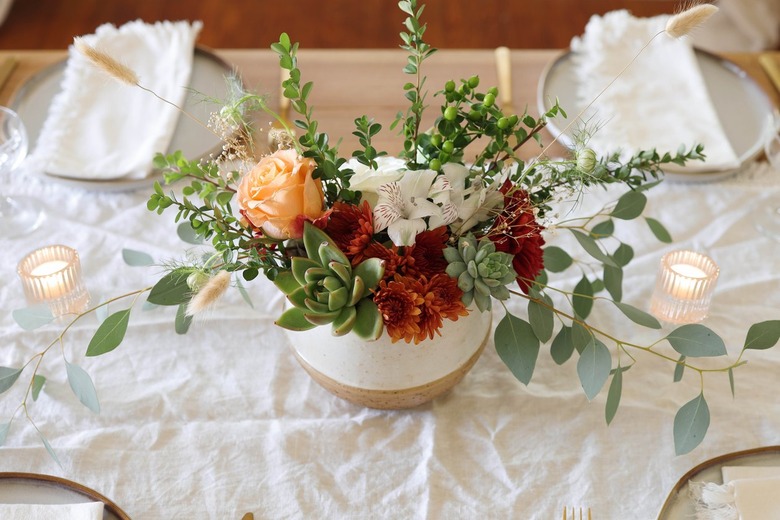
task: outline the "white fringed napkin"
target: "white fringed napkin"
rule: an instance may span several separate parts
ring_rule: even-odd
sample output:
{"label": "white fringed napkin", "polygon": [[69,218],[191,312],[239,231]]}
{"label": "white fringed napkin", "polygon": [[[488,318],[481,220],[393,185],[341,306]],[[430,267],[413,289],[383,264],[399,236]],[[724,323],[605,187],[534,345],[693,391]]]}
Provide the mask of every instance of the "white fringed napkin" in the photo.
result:
{"label": "white fringed napkin", "polygon": [[[704,144],[707,157],[706,163],[695,162],[684,168],[689,172],[733,169],[739,165],[738,159],[725,134],[713,106],[692,48],[688,43],[662,34],[655,39],[609,89],[594,104],[584,119],[599,127],[587,144],[603,154],[620,150],[630,153],[643,149],[655,148],[660,152],[675,152],[682,143],[688,148],[696,143]],[[591,17],[583,36],[572,40],[577,78],[577,97],[581,106],[586,106],[633,58],[650,39],[664,28],[668,17],[635,18],[627,11],[621,10]]]}
{"label": "white fringed napkin", "polygon": [[690,482],[691,495],[696,505],[696,520],[780,520],[780,467],[723,467],[722,471],[724,484]]}
{"label": "white fringed napkin", "polygon": [[[37,167],[51,175],[94,180],[105,180],[121,178],[142,178],[148,176],[155,153],[167,151],[180,114],[176,109],[137,87],[121,83],[109,77],[71,46],[60,92],[53,101],[42,129],[32,159]],[[136,73],[141,85],[152,90],[162,97],[180,106],[185,99],[192,69],[194,43],[202,24],[198,22],[159,22],[152,24],[134,21],[117,28],[110,24],[101,25],[93,35],[84,36],[83,41],[123,63]]]}
{"label": "white fringed napkin", "polygon": [[89,502],[91,503],[67,504],[60,505],[42,504],[0,504],[0,517],[4,520],[102,520],[103,516],[104,504],[101,502]]}

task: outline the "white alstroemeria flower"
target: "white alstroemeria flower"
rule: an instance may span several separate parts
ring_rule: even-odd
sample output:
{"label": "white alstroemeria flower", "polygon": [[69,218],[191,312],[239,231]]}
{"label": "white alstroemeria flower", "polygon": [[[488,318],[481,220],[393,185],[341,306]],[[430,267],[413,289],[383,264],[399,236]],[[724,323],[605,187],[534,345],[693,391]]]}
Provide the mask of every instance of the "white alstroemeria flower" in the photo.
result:
{"label": "white alstroemeria flower", "polygon": [[429,198],[441,208],[441,214],[432,215],[429,219],[428,224],[429,229],[435,229],[442,226],[447,225],[457,220],[458,216],[458,207],[451,199],[452,187],[449,179],[443,175],[438,175],[429,192]]}
{"label": "white alstroemeria flower", "polygon": [[406,162],[400,158],[383,156],[376,158],[377,168],[373,169],[353,158],[344,163],[341,169],[352,169],[355,173],[350,179],[350,189],[356,191],[361,191],[363,194],[363,199],[367,200],[372,207],[376,204],[377,200],[376,192],[381,185],[393,182],[399,180],[403,175],[406,168]]}
{"label": "white alstroemeria flower", "polygon": [[441,219],[442,211],[440,206],[428,199],[434,181],[437,175],[435,171],[429,170],[405,171],[400,180],[381,185],[377,190],[379,197],[378,201],[373,210],[374,226],[376,232],[386,229],[391,240],[396,246],[409,246],[414,244],[417,234],[427,229],[428,225],[423,218],[435,216]]}
{"label": "white alstroemeria flower", "polygon": [[480,176],[473,178],[468,189],[464,186],[470,172],[466,166],[454,163],[446,163],[442,169],[451,186],[450,201],[457,209],[457,221],[452,230],[458,234],[462,234],[481,222],[485,221],[491,216],[491,212],[503,203],[503,196],[498,189],[502,183],[497,179],[488,186],[485,186]]}

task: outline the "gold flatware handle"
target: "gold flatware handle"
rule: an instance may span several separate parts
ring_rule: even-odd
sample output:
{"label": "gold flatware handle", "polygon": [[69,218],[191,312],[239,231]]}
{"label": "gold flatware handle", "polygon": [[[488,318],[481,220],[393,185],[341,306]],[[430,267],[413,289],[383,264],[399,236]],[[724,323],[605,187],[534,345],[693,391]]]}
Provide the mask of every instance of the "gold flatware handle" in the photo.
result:
{"label": "gold flatware handle", "polygon": [[495,55],[497,71],[498,84],[500,104],[502,109],[508,114],[512,111],[512,89],[511,58],[510,51],[507,47],[503,46],[495,49]]}
{"label": "gold flatware handle", "polygon": [[14,70],[18,64],[18,59],[11,57],[7,57],[0,65],[0,92],[7,82],[11,75]]}
{"label": "gold flatware handle", "polygon": [[249,512],[247,512],[242,518],[241,520],[254,520],[254,516],[253,513]]}
{"label": "gold flatware handle", "polygon": [[773,54],[766,53],[760,55],[758,59],[760,64],[768,76],[778,92],[780,94],[780,54],[773,55]]}

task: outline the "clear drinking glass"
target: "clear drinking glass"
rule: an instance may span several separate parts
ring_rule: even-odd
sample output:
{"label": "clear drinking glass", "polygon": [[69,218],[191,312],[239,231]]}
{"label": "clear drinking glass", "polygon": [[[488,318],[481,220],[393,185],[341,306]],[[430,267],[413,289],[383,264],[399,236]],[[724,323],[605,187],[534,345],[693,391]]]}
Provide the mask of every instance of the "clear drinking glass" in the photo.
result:
{"label": "clear drinking glass", "polygon": [[[17,113],[8,108],[0,106],[0,174],[4,177],[2,183],[13,173],[27,155],[28,147],[28,139],[24,125]],[[0,194],[0,238],[12,238],[31,232],[39,226],[43,219],[43,210],[35,199],[28,197],[13,197]]]}

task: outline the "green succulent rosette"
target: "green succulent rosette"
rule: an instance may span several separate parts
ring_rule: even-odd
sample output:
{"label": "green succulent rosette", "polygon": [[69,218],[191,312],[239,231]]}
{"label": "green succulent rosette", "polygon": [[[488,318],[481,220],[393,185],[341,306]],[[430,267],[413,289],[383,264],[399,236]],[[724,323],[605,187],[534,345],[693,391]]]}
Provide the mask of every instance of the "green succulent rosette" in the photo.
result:
{"label": "green succulent rosette", "polygon": [[384,260],[372,257],[360,263],[353,269],[350,262],[330,237],[316,226],[306,223],[304,228],[303,239],[307,257],[292,257],[290,270],[280,273],[273,282],[287,297],[293,306],[281,315],[275,324],[290,330],[300,331],[331,323],[333,335],[340,336],[353,332],[365,340],[377,340],[383,332],[383,321],[378,309],[372,298],[372,292],[384,275]]}
{"label": "green succulent rosette", "polygon": [[471,233],[460,237],[456,247],[447,247],[444,251],[444,256],[448,263],[446,272],[449,276],[458,280],[458,287],[463,291],[462,302],[467,306],[474,302],[479,310],[483,312],[492,308],[492,297],[504,301],[511,296],[506,286],[518,277],[512,265],[513,256],[507,253],[497,251],[494,243],[489,239],[485,237],[478,241]]}

